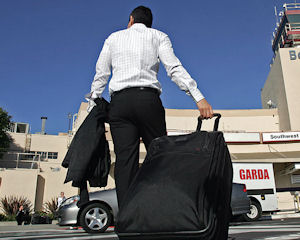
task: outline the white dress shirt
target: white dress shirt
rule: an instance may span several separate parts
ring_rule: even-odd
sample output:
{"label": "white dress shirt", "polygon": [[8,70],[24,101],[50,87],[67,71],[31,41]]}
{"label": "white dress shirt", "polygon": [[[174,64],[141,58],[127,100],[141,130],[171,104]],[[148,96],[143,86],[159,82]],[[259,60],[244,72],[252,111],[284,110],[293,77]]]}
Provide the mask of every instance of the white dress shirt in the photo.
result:
{"label": "white dress shirt", "polygon": [[66,200],[66,198],[64,195],[63,197],[59,196],[57,202],[57,207],[59,208],[62,203],[62,202]]}
{"label": "white dress shirt", "polygon": [[131,87],[151,87],[156,89],[160,92],[162,91],[160,83],[157,79],[157,75],[160,61],[163,63],[168,75],[179,87],[182,90],[193,97],[194,101],[197,102],[204,98],[198,88],[195,80],[193,80],[174,53],[171,42],[167,34],[152,28],[147,28],[144,24],[138,23],[134,23],[130,28],[113,33],[105,40],[103,48],[96,64],[96,72],[91,87],[91,92],[85,96],[89,103],[88,112],[92,109],[95,104],[93,100],[101,96],[107,83],[112,71],[112,77],[109,83],[109,91],[110,95],[116,91]]}

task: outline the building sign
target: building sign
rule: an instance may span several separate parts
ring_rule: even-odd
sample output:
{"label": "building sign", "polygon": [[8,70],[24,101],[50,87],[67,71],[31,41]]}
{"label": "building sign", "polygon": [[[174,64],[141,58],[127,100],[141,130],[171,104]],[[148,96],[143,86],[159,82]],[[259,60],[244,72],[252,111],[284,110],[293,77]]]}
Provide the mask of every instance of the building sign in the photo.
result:
{"label": "building sign", "polygon": [[291,50],[290,52],[289,50],[290,60],[295,60],[300,59],[300,52],[297,53],[295,50]]}
{"label": "building sign", "polygon": [[260,134],[258,133],[231,133],[225,132],[224,135],[225,141],[228,143],[260,143]]}
{"label": "building sign", "polygon": [[239,172],[241,181],[242,180],[255,180],[260,179],[258,180],[270,179],[268,171],[268,169],[240,169]]}
{"label": "building sign", "polygon": [[262,138],[264,143],[273,142],[279,142],[296,141],[300,141],[300,132],[278,132],[276,133],[262,133]]}
{"label": "building sign", "polygon": [[[260,143],[260,133],[234,133],[226,132],[222,135],[224,135],[225,142],[230,143]],[[176,130],[178,131],[168,131],[168,136],[181,135],[188,134],[192,132],[190,131],[182,131]]]}
{"label": "building sign", "polygon": [[240,163],[234,162],[233,165],[233,182],[238,183],[246,184],[247,189],[275,189],[275,182],[273,168],[273,164],[271,163]]}

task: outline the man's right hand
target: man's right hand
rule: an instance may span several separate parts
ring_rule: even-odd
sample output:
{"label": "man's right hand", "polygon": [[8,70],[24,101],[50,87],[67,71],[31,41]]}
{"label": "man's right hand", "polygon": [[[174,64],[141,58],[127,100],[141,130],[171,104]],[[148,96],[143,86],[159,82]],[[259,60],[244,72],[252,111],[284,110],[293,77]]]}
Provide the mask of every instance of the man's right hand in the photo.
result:
{"label": "man's right hand", "polygon": [[197,101],[197,106],[200,112],[200,117],[204,119],[212,118],[213,116],[213,110],[211,106],[206,100],[207,99],[203,99],[198,102]]}

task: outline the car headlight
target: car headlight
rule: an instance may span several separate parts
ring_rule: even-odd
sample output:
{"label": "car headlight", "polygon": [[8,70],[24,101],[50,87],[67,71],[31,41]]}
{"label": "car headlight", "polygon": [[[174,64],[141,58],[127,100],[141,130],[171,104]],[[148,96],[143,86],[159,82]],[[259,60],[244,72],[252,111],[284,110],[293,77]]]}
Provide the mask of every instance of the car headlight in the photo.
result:
{"label": "car headlight", "polygon": [[80,198],[79,196],[75,196],[71,197],[62,202],[62,205],[61,203],[60,207],[71,204],[78,201]]}

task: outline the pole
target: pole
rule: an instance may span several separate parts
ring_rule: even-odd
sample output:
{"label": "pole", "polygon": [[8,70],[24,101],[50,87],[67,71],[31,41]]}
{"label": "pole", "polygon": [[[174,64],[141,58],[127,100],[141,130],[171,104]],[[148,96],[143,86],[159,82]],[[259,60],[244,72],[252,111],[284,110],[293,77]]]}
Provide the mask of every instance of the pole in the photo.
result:
{"label": "pole", "polygon": [[68,119],[69,123],[68,128],[68,134],[70,134],[71,130],[71,124],[72,114],[70,113],[68,113]]}

